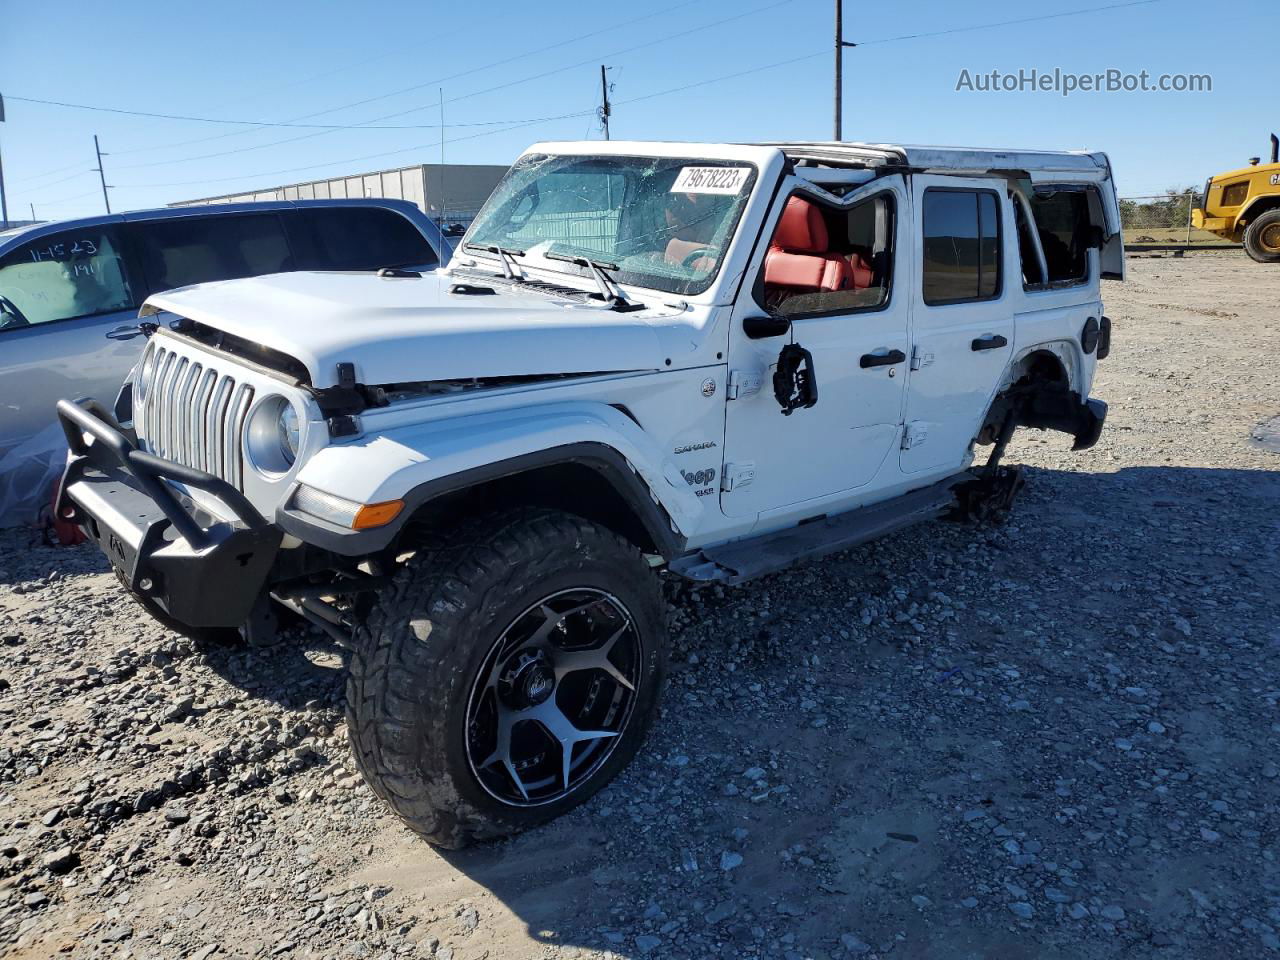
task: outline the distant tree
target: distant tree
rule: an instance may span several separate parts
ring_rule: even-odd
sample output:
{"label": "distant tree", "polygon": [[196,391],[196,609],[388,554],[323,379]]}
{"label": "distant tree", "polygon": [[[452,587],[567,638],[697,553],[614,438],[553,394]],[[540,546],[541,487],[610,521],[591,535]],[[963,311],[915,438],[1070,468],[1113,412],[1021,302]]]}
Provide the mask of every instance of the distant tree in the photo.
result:
{"label": "distant tree", "polygon": [[1123,227],[1127,231],[1167,231],[1186,227],[1191,209],[1200,204],[1203,192],[1195,187],[1170,187],[1158,198],[1120,199],[1120,208]]}

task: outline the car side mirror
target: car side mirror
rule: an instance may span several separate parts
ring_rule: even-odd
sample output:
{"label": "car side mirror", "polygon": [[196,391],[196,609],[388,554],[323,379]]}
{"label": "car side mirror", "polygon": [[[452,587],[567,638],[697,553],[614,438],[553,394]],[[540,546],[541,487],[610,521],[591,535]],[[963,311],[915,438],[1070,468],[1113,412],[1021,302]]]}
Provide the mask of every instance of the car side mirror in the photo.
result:
{"label": "car side mirror", "polygon": [[791,328],[791,322],[787,317],[767,316],[751,316],[743,319],[743,331],[748,338],[755,340],[775,337],[787,334]]}

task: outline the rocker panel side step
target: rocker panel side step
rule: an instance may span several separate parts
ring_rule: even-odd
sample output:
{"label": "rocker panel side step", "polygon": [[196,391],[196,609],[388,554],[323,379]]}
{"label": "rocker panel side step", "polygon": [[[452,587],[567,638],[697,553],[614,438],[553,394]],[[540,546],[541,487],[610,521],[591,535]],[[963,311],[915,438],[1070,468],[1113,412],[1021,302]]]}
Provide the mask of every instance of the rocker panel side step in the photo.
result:
{"label": "rocker panel side step", "polygon": [[783,569],[799,561],[823,556],[862,544],[919,522],[944,516],[955,504],[954,487],[970,476],[964,473],[933,485],[913,491],[893,499],[760,536],[699,549],[672,561],[669,570],[694,582],[734,584]]}

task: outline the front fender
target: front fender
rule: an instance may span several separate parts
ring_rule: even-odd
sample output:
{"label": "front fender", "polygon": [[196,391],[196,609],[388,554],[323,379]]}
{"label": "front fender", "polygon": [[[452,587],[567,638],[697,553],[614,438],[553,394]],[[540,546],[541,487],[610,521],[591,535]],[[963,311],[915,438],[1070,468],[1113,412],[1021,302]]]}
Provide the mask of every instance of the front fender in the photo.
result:
{"label": "front fender", "polygon": [[650,511],[656,503],[669,518],[667,536],[673,523],[682,536],[688,536],[701,512],[697,498],[677,471],[665,470],[663,452],[631,417],[606,404],[569,401],[428,422],[391,429],[325,448],[314,456],[296,476],[299,483],[361,504],[405,500],[405,519],[416,506],[444,492],[556,462],[581,461],[607,474],[616,486],[627,483],[623,473],[636,482],[633,489],[618,491],[632,501],[642,496]]}

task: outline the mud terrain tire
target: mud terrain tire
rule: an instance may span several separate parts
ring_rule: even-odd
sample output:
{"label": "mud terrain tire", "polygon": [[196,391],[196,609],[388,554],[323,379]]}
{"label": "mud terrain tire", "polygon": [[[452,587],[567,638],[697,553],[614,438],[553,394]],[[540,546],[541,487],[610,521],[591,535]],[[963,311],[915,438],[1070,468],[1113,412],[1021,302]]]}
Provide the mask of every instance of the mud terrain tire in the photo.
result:
{"label": "mud terrain tire", "polygon": [[[453,530],[436,533],[396,576],[357,631],[347,686],[347,718],[355,759],[368,785],[420,836],[440,847],[459,848],[478,840],[510,834],[547,821],[588,799],[633,759],[653,718],[665,675],[666,624],[659,583],[640,551],[607,529],[563,512],[529,508],[465,522]],[[576,745],[558,753],[548,725],[529,726],[516,715],[525,740],[545,736],[550,745],[536,762],[564,763],[565,794],[535,804],[506,800],[494,792],[496,783],[527,793],[521,775],[479,764],[475,755],[477,689],[489,677],[482,695],[497,704],[502,657],[517,626],[565,596],[571,603],[584,596],[607,596],[616,619],[605,626],[625,625],[629,642],[628,685],[610,688],[618,668],[583,669],[597,695],[602,686],[627,699],[629,710],[612,714],[615,727],[593,766],[583,766],[580,781],[571,781],[568,765],[583,747]],[[580,607],[563,616],[544,618],[548,631],[568,635],[569,617],[593,617]],[[549,703],[562,720],[560,697],[570,689],[558,670]],[[549,665],[532,685],[536,704],[553,672]],[[520,676],[513,668],[501,674],[508,700]],[[506,758],[514,760],[513,733],[507,732]]]}

